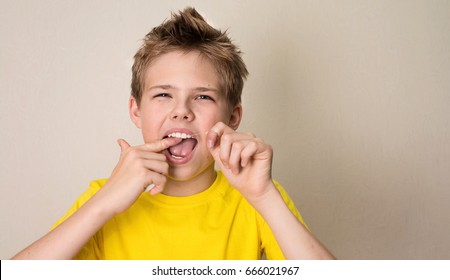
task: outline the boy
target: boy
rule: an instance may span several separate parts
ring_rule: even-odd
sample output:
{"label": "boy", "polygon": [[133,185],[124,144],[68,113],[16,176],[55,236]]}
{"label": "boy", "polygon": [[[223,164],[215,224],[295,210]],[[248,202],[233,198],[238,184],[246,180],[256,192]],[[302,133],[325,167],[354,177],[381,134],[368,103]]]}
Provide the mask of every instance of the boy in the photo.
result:
{"label": "boy", "polygon": [[[120,139],[121,156],[109,179],[94,181],[89,188],[49,233],[18,254],[14,258],[68,259],[72,258],[91,259],[261,259],[263,252],[268,259],[312,259],[333,257],[310,233],[302,223],[302,218],[285,192],[271,177],[272,148],[253,135],[236,132],[242,117],[240,98],[244,80],[248,73],[239,51],[226,34],[209,26],[194,8],[187,8],[150,32],[136,54],[132,72],[132,95],[129,102],[130,118],[142,132],[145,144],[133,148],[124,140]],[[213,169],[216,162],[222,171]]]}

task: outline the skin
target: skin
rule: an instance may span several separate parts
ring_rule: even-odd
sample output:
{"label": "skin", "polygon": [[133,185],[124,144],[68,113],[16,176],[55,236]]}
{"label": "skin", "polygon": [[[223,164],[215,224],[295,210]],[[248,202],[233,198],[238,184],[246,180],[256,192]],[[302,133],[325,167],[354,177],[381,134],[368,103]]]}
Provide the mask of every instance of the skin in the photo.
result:
{"label": "skin", "polygon": [[224,96],[220,91],[220,80],[213,65],[196,52],[191,52],[186,54],[179,52],[171,52],[160,57],[154,61],[147,71],[146,75],[144,92],[139,105],[134,98],[130,98],[130,118],[141,131],[145,142],[150,143],[161,140],[169,131],[186,129],[193,133],[198,141],[193,158],[186,164],[171,163],[168,157],[170,166],[168,180],[164,186],[159,186],[159,190],[169,195],[178,196],[186,196],[201,192],[208,188],[213,182],[215,178],[214,159],[207,146],[207,133],[216,123],[221,122],[225,123],[234,129],[238,127],[242,114],[242,109],[240,105],[230,106]]}
{"label": "skin", "polygon": [[[215,180],[214,162],[217,163],[228,180],[255,208],[266,221],[272,230],[286,258],[291,259],[334,259],[332,255],[297,219],[290,211],[273,183],[271,172],[273,152],[271,147],[252,134],[236,132],[242,117],[242,109],[240,105],[230,106],[220,90],[220,80],[212,64],[196,52],[183,53],[175,51],[163,55],[154,61],[147,70],[144,91],[140,105],[134,98],[130,98],[129,105],[130,117],[134,124],[141,130],[145,144],[133,147],[123,139],[117,140],[121,150],[121,156],[107,183],[86,203],[63,223],[15,256],[16,259],[72,259],[86,242],[111,218],[129,208],[150,184],[154,184],[151,194],[163,193],[174,196],[187,196],[206,190]],[[165,150],[181,141],[175,138],[164,138],[169,131],[186,129],[196,135],[197,144],[190,159],[186,162],[180,163],[168,156]]]}

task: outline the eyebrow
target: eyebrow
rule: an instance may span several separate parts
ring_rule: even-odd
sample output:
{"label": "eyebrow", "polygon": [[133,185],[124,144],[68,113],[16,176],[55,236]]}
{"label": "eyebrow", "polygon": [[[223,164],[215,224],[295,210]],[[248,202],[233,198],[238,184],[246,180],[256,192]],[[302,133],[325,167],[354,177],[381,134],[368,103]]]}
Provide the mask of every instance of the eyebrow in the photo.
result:
{"label": "eyebrow", "polygon": [[168,90],[169,89],[178,89],[170,85],[154,85],[156,86],[152,86],[147,89],[149,92],[149,90],[160,89]]}
{"label": "eyebrow", "polygon": [[[156,89],[160,89],[167,90],[173,89],[178,90],[178,88],[171,85],[156,85],[148,88],[147,91],[148,91]],[[197,87],[192,89],[192,90],[198,92],[206,92],[208,91],[219,92],[219,90],[211,87]]]}

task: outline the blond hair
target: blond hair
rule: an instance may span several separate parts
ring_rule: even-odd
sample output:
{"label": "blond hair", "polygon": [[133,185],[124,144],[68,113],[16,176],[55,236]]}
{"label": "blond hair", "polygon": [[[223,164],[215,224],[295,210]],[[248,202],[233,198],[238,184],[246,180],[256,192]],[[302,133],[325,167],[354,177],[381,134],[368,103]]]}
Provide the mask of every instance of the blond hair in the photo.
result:
{"label": "blond hair", "polygon": [[145,75],[146,71],[152,62],[158,57],[172,51],[182,51],[186,52],[197,51],[212,62],[216,69],[219,76],[222,80],[221,89],[224,93],[230,105],[233,106],[241,103],[241,96],[245,79],[249,75],[241,56],[241,51],[231,41],[226,32],[223,32],[210,26],[198,12],[193,8],[189,7],[176,14],[172,13],[171,19],[152,29],[146,36],[141,47],[134,56],[134,63],[132,69],[131,95],[135,98],[138,104],[140,104],[144,88]]}

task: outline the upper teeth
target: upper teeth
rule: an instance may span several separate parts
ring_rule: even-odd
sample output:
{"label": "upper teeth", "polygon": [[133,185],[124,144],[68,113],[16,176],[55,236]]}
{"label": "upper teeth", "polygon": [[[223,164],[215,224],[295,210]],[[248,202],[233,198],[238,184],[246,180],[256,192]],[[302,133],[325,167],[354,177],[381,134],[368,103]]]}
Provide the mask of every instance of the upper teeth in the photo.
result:
{"label": "upper teeth", "polygon": [[170,137],[184,139],[192,138],[194,136],[185,133],[175,132],[177,133],[172,133],[167,136]]}

